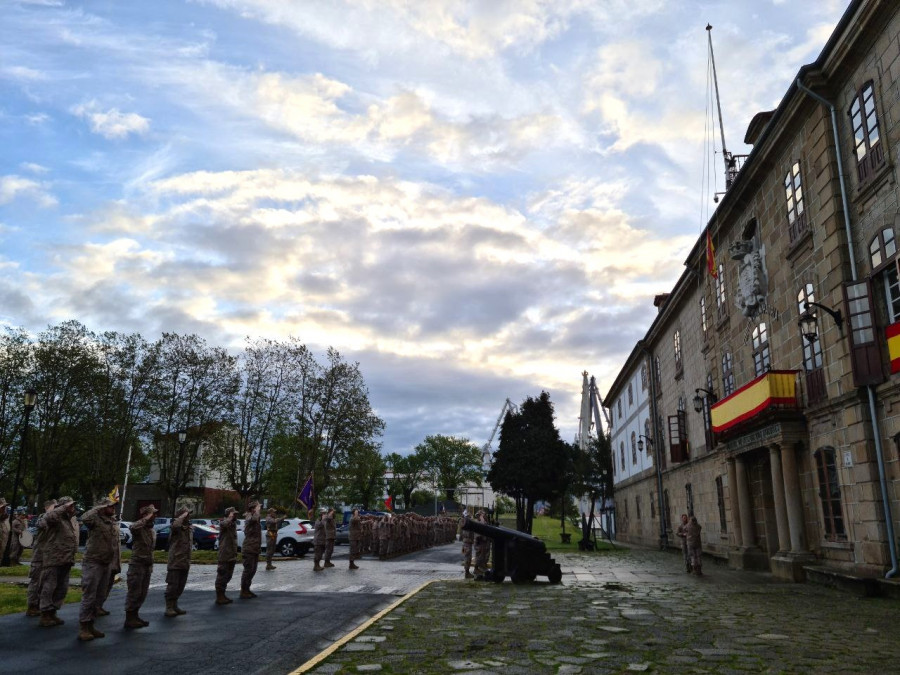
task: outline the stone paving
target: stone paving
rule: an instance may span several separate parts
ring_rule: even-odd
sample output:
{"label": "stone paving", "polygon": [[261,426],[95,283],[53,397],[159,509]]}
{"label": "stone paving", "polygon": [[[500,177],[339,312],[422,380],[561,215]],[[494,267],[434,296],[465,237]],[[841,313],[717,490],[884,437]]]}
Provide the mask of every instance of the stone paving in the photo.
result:
{"label": "stone paving", "polygon": [[484,674],[676,672],[681,673],[900,673],[900,647],[895,636],[900,602],[888,599],[866,599],[817,585],[781,583],[766,574],[734,571],[710,564],[701,578],[680,571],[681,557],[663,552],[633,549],[606,554],[554,555],[564,569],[563,583],[522,585],[437,580],[370,626],[308,671],[321,674],[367,672]]}

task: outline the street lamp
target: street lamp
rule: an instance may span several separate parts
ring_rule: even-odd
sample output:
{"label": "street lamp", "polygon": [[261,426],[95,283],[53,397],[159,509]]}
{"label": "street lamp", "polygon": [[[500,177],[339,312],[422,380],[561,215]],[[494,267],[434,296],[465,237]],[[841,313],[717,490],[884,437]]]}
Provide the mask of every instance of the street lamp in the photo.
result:
{"label": "street lamp", "polygon": [[179,495],[179,484],[182,479],[181,475],[184,457],[184,447],[187,436],[186,430],[179,430],[177,433],[177,437],[179,445],[179,450],[176,473],[175,476],[174,495],[172,507],[172,517],[174,520],[177,510],[177,499]]}
{"label": "street lamp", "polygon": [[[13,509],[13,514],[17,503],[19,482],[21,475],[22,462],[26,451],[27,440],[27,436],[29,425],[29,418],[32,411],[36,404],[37,398],[37,393],[32,387],[24,392],[24,416],[21,441],[18,456],[16,473],[13,488],[12,499],[9,506]],[[10,567],[10,545],[13,534],[12,523],[12,514],[10,514],[10,527],[8,537],[0,566],[6,567]]]}
{"label": "street lamp", "polygon": [[818,338],[817,315],[810,311],[810,306],[818,307],[827,313],[834,319],[838,328],[842,333],[843,323],[843,319],[841,311],[832,309],[819,303],[806,301],[804,304],[804,312],[800,317],[798,323],[802,335],[806,338],[809,343],[815,342]]}
{"label": "street lamp", "polygon": [[[707,399],[712,403],[718,402],[715,393],[703,388],[695,388],[695,395],[693,398],[693,405],[695,412],[700,413],[704,411],[704,404]],[[701,397],[700,392],[707,394],[707,397]]]}

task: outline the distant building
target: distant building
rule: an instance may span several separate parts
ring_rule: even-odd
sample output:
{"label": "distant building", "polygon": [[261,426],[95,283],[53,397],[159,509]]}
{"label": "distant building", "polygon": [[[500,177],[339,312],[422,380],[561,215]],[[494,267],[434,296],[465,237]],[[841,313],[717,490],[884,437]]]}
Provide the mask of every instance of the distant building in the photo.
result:
{"label": "distant building", "polygon": [[[635,347],[604,400],[612,419],[618,538],[655,546],[662,535],[673,546],[672,528],[681,512],[696,514],[703,526],[703,549],[739,568],[767,569],[786,579],[803,580],[810,565],[879,576],[896,566],[900,464],[900,288],[897,267],[897,237],[900,232],[900,189],[897,182],[900,126],[900,4],[892,0],[853,0],[815,62],[801,68],[776,109],[755,115],[744,140],[754,148],[739,166],[712,219],[685,261],[686,270],[669,293],[657,297],[658,312],[644,338]],[[653,453],[641,453],[632,439],[640,434],[653,438]],[[837,144],[830,109],[804,87],[834,106]],[[642,386],[644,372],[650,375],[649,387]]]}

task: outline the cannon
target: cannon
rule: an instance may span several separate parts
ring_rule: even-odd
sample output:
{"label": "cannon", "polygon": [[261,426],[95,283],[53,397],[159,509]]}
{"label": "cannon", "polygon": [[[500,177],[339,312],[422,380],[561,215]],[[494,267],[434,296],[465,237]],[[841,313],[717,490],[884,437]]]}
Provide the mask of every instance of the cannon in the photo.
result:
{"label": "cannon", "polygon": [[485,578],[499,583],[509,576],[514,583],[524,583],[534,581],[538,575],[547,576],[551,583],[560,583],[562,576],[561,568],[547,552],[544,542],[528,534],[507,528],[491,525],[467,518],[462,528],[492,539],[493,568],[486,573]]}

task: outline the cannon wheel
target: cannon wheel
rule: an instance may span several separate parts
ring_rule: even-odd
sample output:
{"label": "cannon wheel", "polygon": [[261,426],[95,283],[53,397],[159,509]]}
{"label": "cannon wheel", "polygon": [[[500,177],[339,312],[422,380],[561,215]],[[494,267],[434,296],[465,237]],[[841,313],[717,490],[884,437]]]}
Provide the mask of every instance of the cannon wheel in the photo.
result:
{"label": "cannon wheel", "polygon": [[488,579],[496,583],[501,583],[504,581],[505,575],[501,572],[497,570],[490,570]]}
{"label": "cannon wheel", "polygon": [[536,574],[524,571],[525,570],[520,571],[517,567],[517,569],[513,570],[511,574],[511,579],[514,584],[520,584],[533,582],[536,578]]}
{"label": "cannon wheel", "polygon": [[552,569],[548,575],[550,583],[556,584],[561,582],[562,575],[561,568],[557,563]]}

